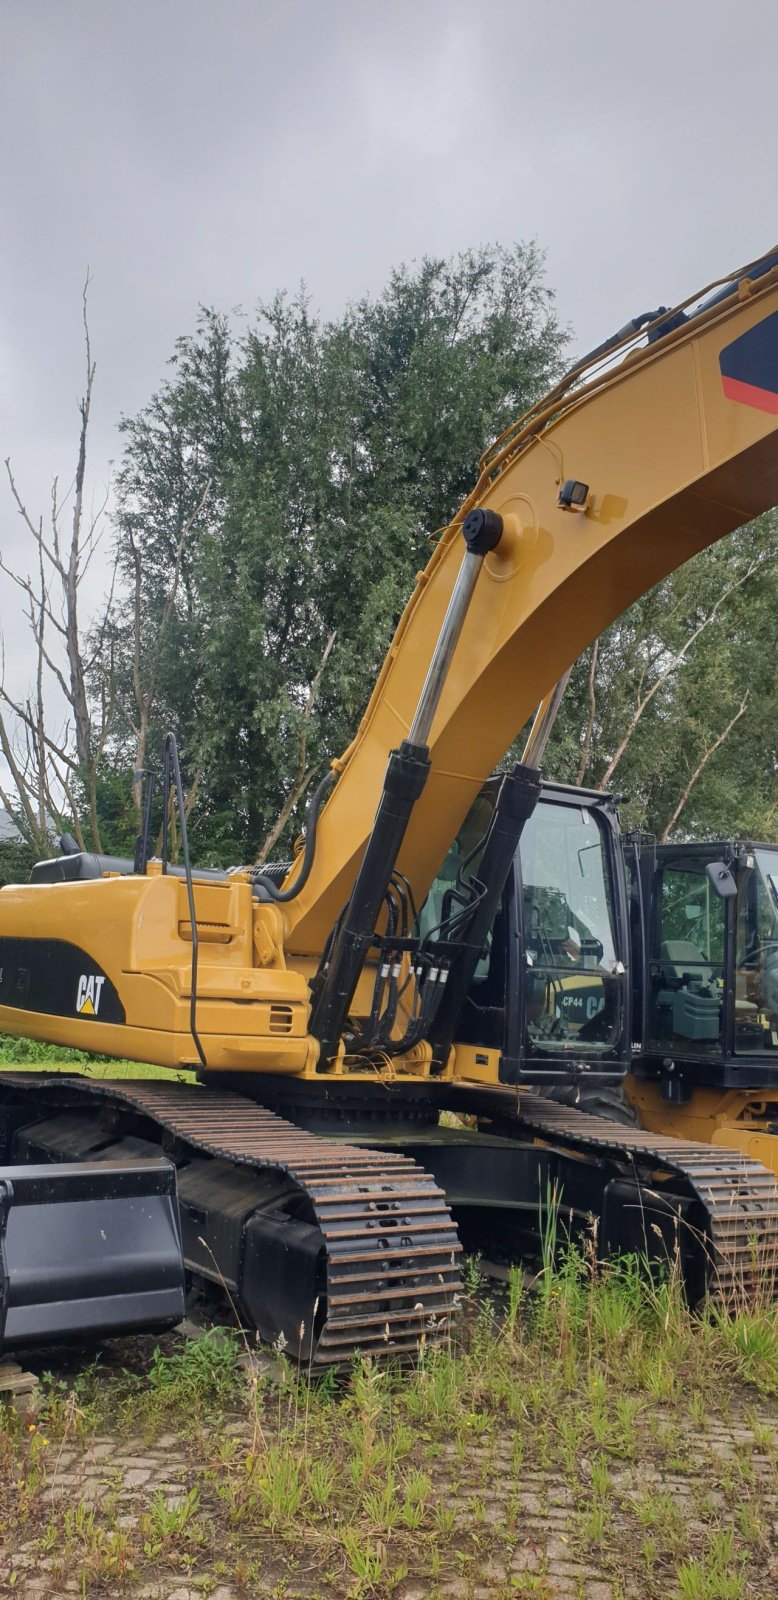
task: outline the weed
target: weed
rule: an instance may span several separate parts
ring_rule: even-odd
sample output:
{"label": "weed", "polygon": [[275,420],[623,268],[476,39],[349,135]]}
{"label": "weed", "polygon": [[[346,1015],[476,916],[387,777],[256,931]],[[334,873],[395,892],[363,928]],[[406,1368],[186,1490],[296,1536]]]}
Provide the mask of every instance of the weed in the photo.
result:
{"label": "weed", "polygon": [[730,1315],[726,1307],[715,1305],[711,1313],[720,1346],[726,1360],[741,1378],[763,1392],[770,1394],[778,1394],[778,1313],[774,1307],[757,1308],[752,1310],[743,1307],[736,1316]]}
{"label": "weed", "polygon": [[593,1461],[591,1467],[591,1476],[593,1492],[600,1498],[607,1496],[610,1490],[611,1482],[607,1461],[603,1456],[598,1456]]}
{"label": "weed", "polygon": [[239,1347],[232,1330],[215,1328],[195,1340],[186,1341],[171,1354],[165,1354],[158,1347],[154,1350],[143,1387],[134,1398],[140,1400],[145,1390],[145,1409],[150,1418],[162,1412],[179,1411],[188,1416],[201,1414],[207,1407],[223,1406],[235,1396],[238,1385],[237,1361]]}
{"label": "weed", "polygon": [[582,1533],[588,1544],[601,1545],[604,1538],[608,1520],[608,1507],[600,1501],[593,1501],[582,1515]]}
{"label": "weed", "polygon": [[342,1534],[344,1552],[352,1571],[360,1586],[361,1591],[377,1584],[383,1576],[385,1561],[385,1548],[379,1542],[364,1538],[361,1530],[353,1527],[345,1527]]}
{"label": "weed", "polygon": [[456,1510],[444,1501],[439,1501],[434,1510],[434,1524],[437,1531],[442,1534],[449,1535],[454,1531],[456,1524]]}
{"label": "weed", "polygon": [[177,1501],[168,1503],[162,1491],[157,1491],[152,1498],[148,1514],[144,1520],[144,1528],[152,1535],[163,1541],[180,1535],[192,1521],[199,1508],[199,1490],[195,1487]]}
{"label": "weed", "polygon": [[767,1454],[771,1454],[775,1451],[778,1441],[772,1426],[763,1422],[753,1408],[746,1408],[745,1419],[751,1431],[755,1448]]}
{"label": "weed", "polygon": [[667,1553],[674,1553],[683,1542],[685,1534],[684,1514],[676,1498],[667,1491],[641,1494],[634,1502],[635,1515],[643,1527],[653,1533],[660,1549]]}
{"label": "weed", "polygon": [[272,1525],[295,1518],[302,1502],[305,1488],[303,1464],[297,1455],[292,1452],[285,1443],[273,1443],[254,1464],[251,1477],[258,1503]]}
{"label": "weed", "polygon": [[658,1547],[656,1538],[650,1534],[646,1534],[642,1542],[641,1553],[649,1576],[652,1574],[657,1563],[658,1555]]}
{"label": "weed", "polygon": [[471,1299],[476,1299],[483,1287],[485,1282],[480,1266],[481,1258],[480,1253],[467,1256],[463,1262],[462,1279],[465,1292]]}
{"label": "weed", "polygon": [[707,1411],[704,1397],[700,1391],[694,1391],[688,1398],[687,1402],[689,1413],[691,1420],[697,1428],[701,1429],[705,1426],[707,1419]]}
{"label": "weed", "polygon": [[308,1494],[315,1507],[322,1510],[330,1506],[334,1496],[337,1478],[335,1468],[331,1462],[319,1456],[305,1461],[305,1486]]}
{"label": "weed", "polygon": [[365,1491],[362,1498],[362,1511],[369,1524],[377,1531],[390,1533],[402,1515],[405,1506],[398,1503],[396,1482],[391,1472],[380,1487]]}

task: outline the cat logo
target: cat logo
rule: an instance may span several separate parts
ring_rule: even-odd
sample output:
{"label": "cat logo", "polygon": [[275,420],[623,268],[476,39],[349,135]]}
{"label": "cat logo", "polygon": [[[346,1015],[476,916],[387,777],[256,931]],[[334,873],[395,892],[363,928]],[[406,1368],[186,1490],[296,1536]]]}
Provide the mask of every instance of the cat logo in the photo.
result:
{"label": "cat logo", "polygon": [[77,991],[76,1010],[79,1015],[90,1016],[97,1016],[99,1012],[100,1000],[105,977],[88,974],[82,974],[79,978]]}

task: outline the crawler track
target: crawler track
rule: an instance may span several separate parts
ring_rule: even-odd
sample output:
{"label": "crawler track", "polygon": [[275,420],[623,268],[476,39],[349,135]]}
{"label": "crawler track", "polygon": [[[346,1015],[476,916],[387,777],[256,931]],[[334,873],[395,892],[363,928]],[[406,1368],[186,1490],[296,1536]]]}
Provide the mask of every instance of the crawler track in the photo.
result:
{"label": "crawler track", "polygon": [[515,1124],[515,1131],[594,1158],[604,1154],[635,1169],[642,1180],[652,1168],[659,1174],[679,1174],[699,1201],[706,1218],[702,1243],[706,1253],[709,1293],[726,1300],[743,1291],[774,1288],[778,1274],[778,1183],[771,1170],[737,1151],[627,1127],[536,1095],[521,1093]]}
{"label": "crawler track", "polygon": [[[378,1153],[312,1135],[240,1095],[192,1085],[168,1084],[162,1080],[89,1080],[61,1075],[1,1073],[0,1083],[40,1104],[75,1107],[102,1104],[141,1115],[193,1153],[214,1156],[244,1168],[275,1169],[290,1178],[308,1200],[326,1250],[326,1284],[319,1306],[310,1308],[310,1328],[316,1323],[318,1336],[310,1354],[313,1366],[348,1363],[358,1350],[379,1355],[412,1355],[425,1343],[432,1346],[447,1337],[458,1299],[460,1242],[443,1194],[429,1175],[408,1158],[394,1153]],[[297,1330],[289,1329],[288,1341],[294,1352]]]}

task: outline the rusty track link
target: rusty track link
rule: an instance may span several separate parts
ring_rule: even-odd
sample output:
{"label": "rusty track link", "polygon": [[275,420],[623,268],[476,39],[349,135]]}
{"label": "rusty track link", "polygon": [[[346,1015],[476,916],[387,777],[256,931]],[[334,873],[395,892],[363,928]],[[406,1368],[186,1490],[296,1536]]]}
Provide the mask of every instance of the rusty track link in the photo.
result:
{"label": "rusty track link", "polygon": [[639,1168],[642,1176],[649,1170],[680,1174],[706,1211],[705,1237],[700,1242],[705,1250],[709,1291],[713,1297],[728,1300],[740,1293],[774,1288],[778,1277],[778,1181],[769,1169],[739,1151],[627,1127],[536,1095],[521,1093],[515,1124],[515,1129],[583,1154],[600,1156],[604,1154]]}
{"label": "rusty track link", "polygon": [[[318,1337],[310,1360],[317,1367],[348,1363],[358,1350],[378,1356],[414,1355],[422,1344],[437,1345],[449,1335],[458,1300],[460,1242],[444,1196],[430,1175],[407,1157],[392,1153],[379,1153],[312,1135],[239,1094],[193,1085],[169,1085],[163,1080],[90,1080],[62,1075],[1,1073],[0,1080],[26,1092],[44,1090],[47,1097],[106,1103],[140,1114],[193,1150],[245,1167],[274,1168],[288,1176],[307,1197],[326,1249],[326,1290],[316,1311]],[[299,1330],[290,1329],[286,1338],[292,1355],[295,1351]]]}

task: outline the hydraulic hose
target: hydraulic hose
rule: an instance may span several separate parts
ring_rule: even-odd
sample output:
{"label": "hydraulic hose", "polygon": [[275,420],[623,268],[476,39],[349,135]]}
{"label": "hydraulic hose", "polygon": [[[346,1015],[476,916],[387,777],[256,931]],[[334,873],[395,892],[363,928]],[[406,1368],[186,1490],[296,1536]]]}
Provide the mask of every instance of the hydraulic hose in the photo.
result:
{"label": "hydraulic hose", "polygon": [[277,903],[286,903],[294,899],[307,882],[314,860],[316,834],[319,813],[327,790],[335,780],[336,774],[330,770],[321,781],[308,802],[305,819],[305,838],[302,867],[293,884],[286,890],[280,889],[267,874],[252,872],[253,885],[263,891],[267,898]]}

